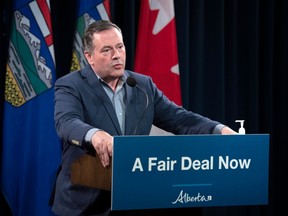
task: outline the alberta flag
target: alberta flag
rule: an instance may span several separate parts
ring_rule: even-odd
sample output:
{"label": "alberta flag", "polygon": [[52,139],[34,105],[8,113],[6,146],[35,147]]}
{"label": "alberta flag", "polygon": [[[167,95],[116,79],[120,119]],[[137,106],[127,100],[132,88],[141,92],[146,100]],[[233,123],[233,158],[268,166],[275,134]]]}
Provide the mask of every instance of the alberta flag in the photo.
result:
{"label": "alberta flag", "polygon": [[73,53],[72,63],[71,67],[71,71],[75,71],[80,69],[84,67],[88,64],[84,55],[83,45],[82,43],[82,39],[84,32],[84,31],[88,26],[88,25],[96,20],[109,20],[110,14],[110,5],[109,0],[78,0],[78,18],[76,24],[76,28],[74,36]]}
{"label": "alberta flag", "polygon": [[177,46],[176,29],[174,9],[174,4],[173,0],[141,0],[140,9],[140,13],[138,25],[138,36],[137,41],[135,62],[134,71],[151,76],[159,89],[163,91],[166,96],[177,104],[182,106],[180,83]]}
{"label": "alberta flag", "polygon": [[1,189],[8,204],[14,216],[40,216],[53,215],[48,204],[57,168],[60,162],[61,149],[61,145],[56,133],[54,125],[54,94],[53,87],[55,79],[55,68],[51,21],[49,0],[15,0],[13,4],[13,14],[6,74],[3,129],[2,152],[0,163],[1,167],[0,182]]}

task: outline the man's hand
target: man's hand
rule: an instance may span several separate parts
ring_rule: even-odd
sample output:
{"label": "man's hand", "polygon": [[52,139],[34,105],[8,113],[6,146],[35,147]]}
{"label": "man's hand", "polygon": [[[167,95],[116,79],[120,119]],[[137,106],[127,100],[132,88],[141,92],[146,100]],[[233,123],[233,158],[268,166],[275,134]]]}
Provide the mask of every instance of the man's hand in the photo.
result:
{"label": "man's hand", "polygon": [[222,128],[221,133],[222,135],[237,134],[239,134],[230,128],[226,126]]}
{"label": "man's hand", "polygon": [[101,161],[103,166],[105,167],[109,167],[110,165],[110,159],[112,156],[113,138],[111,135],[104,131],[100,130],[93,134],[92,139],[92,144]]}

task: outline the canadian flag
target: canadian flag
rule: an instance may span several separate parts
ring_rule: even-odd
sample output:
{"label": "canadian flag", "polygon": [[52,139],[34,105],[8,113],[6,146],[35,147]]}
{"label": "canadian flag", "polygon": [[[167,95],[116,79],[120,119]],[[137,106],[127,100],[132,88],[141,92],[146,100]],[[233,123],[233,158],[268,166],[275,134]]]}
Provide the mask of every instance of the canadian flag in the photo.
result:
{"label": "canadian flag", "polygon": [[141,0],[137,43],[135,60],[134,71],[151,76],[153,80],[159,89],[162,90],[167,97],[178,105],[182,105],[180,83],[178,59],[177,46],[176,29],[174,7],[173,0]]}

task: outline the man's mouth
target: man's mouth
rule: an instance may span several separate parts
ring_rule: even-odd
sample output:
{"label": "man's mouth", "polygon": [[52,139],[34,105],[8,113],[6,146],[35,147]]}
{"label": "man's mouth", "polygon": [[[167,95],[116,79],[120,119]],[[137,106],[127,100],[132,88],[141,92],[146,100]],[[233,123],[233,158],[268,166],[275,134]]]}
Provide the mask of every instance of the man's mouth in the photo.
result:
{"label": "man's mouth", "polygon": [[116,69],[121,69],[122,68],[122,64],[116,64],[112,66]]}

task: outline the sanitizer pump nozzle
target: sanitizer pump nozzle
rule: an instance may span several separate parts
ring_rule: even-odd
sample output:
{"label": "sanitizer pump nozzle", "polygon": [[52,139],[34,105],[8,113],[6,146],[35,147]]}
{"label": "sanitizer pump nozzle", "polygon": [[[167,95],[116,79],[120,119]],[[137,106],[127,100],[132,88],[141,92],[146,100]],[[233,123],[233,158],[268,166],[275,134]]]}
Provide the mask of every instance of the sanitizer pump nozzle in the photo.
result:
{"label": "sanitizer pump nozzle", "polygon": [[241,127],[240,127],[238,131],[240,135],[241,134],[245,134],[245,128],[243,127],[244,123],[244,120],[237,120],[234,122],[240,122]]}

